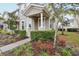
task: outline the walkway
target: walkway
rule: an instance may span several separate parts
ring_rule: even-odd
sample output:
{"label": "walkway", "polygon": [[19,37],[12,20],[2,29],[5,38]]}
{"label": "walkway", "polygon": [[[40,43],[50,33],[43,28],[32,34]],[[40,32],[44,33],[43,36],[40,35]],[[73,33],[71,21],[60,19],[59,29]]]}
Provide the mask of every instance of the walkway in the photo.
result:
{"label": "walkway", "polygon": [[0,47],[0,52],[5,52],[12,49],[21,45],[27,43],[32,39],[28,38],[23,40],[22,40],[15,43],[10,44],[2,47]]}

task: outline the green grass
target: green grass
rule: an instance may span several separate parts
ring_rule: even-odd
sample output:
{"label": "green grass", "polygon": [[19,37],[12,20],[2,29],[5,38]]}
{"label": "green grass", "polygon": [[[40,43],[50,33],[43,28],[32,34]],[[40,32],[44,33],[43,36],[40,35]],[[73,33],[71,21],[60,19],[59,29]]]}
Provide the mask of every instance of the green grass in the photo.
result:
{"label": "green grass", "polygon": [[79,45],[79,33],[77,32],[64,32],[64,34],[66,37],[68,42],[70,42],[70,43]]}

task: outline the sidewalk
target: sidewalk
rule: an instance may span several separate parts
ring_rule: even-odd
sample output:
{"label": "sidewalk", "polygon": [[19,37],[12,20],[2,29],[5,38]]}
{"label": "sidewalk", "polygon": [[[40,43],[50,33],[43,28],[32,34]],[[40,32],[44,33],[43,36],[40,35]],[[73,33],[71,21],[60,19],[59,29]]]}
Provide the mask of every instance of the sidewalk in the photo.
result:
{"label": "sidewalk", "polygon": [[32,39],[28,38],[23,40],[22,40],[8,45],[1,47],[0,48],[0,52],[5,52],[12,49],[17,47],[23,44],[27,43]]}

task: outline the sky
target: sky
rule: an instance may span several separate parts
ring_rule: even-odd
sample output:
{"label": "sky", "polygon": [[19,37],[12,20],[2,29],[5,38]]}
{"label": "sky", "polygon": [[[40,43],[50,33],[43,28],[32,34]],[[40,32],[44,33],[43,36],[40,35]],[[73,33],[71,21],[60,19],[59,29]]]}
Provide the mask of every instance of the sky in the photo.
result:
{"label": "sky", "polygon": [[10,12],[15,10],[19,7],[15,4],[17,3],[0,3],[0,11],[1,15],[4,11],[6,11]]}

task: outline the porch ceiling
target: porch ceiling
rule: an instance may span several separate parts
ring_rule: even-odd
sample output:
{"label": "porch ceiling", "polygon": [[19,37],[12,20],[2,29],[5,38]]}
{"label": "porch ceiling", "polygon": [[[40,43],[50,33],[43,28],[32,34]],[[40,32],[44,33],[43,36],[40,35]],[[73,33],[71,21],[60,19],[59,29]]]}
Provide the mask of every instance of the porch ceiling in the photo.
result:
{"label": "porch ceiling", "polygon": [[[36,13],[38,14],[29,15],[29,17],[34,18],[34,17],[39,18],[40,17],[40,13]],[[43,17],[48,17],[46,18],[50,17],[45,13],[43,11]]]}

